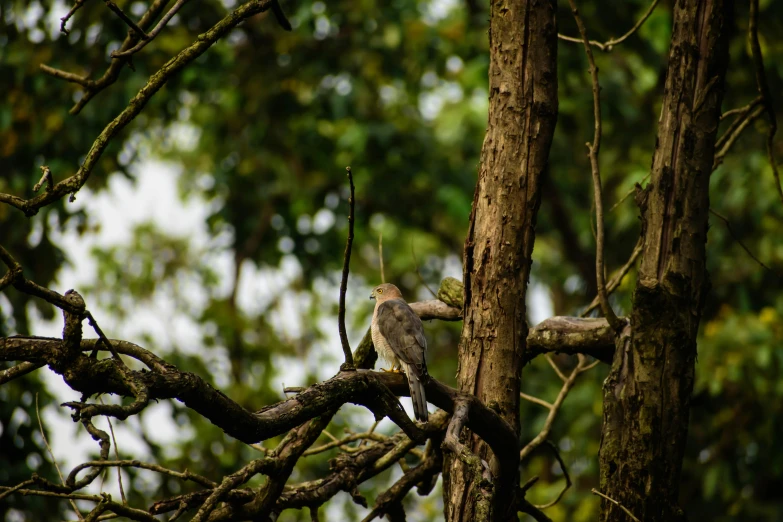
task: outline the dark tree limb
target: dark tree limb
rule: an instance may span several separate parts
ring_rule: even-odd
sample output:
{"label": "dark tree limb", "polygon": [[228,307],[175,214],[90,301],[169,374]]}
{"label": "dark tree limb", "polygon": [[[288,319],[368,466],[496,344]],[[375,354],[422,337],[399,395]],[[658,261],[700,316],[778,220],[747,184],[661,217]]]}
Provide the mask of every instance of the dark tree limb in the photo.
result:
{"label": "dark tree limb", "polygon": [[[56,372],[59,367],[67,384],[76,390],[89,396],[98,393],[112,393],[136,398],[135,402],[127,406],[92,404],[78,406],[81,418],[103,415],[124,418],[136,411],[148,400],[177,399],[238,440],[253,443],[279,435],[348,402],[364,405],[380,416],[388,416],[401,427],[412,440],[422,441],[425,435],[407,416],[395,397],[408,395],[407,381],[403,375],[365,371],[342,372],[327,381],[311,386],[296,396],[267,407],[255,413],[249,412],[196,375],[179,371],[144,349],[127,342],[112,341],[118,352],[126,355],[139,356],[153,371],[135,371],[120,365],[113,359],[96,360],[85,355],[78,355],[66,369],[62,368],[61,340],[49,338],[5,337],[0,345],[0,360],[24,361],[50,365]],[[490,444],[499,455],[513,459],[505,469],[510,474],[515,467],[517,444],[513,431],[495,412],[484,406],[476,397],[459,393],[432,378],[426,386],[428,401],[447,411],[453,411],[455,402],[459,400],[469,404],[471,416],[470,428]],[[97,340],[82,341],[82,351],[97,349]]]}
{"label": "dark tree limb", "polygon": [[355,216],[354,212],[355,206],[354,186],[351,167],[346,168],[350,188],[349,205],[348,228],[348,235],[344,255],[344,260],[340,285],[338,323],[339,334],[345,360],[340,370],[352,370],[354,366],[352,354],[347,335],[345,324],[345,302],[350,263],[352,244],[354,237],[354,224]]}
{"label": "dark tree limb", "polygon": [[580,353],[588,355],[607,363],[611,363],[615,348],[614,339],[614,331],[605,318],[587,318],[565,317],[556,316],[548,319],[531,328],[528,335],[528,349],[524,360],[528,362],[537,356],[546,353],[560,353],[575,355]]}

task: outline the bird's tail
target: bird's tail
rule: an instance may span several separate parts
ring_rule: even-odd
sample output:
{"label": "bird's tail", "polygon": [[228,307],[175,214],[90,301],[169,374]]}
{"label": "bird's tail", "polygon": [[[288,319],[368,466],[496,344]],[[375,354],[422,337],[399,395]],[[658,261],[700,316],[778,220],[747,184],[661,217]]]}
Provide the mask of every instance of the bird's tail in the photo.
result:
{"label": "bird's tail", "polygon": [[420,421],[427,422],[428,416],[427,404],[424,387],[422,380],[422,376],[416,374],[416,368],[411,365],[407,365],[405,369],[409,384],[410,394],[412,400],[415,418]]}

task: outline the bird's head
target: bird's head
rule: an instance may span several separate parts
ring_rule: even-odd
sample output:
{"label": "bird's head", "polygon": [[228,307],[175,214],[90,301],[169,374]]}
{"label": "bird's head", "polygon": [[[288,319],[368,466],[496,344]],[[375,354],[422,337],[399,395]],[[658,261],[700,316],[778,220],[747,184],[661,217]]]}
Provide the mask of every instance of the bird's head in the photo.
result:
{"label": "bird's head", "polygon": [[370,295],[370,299],[376,299],[378,303],[391,299],[401,299],[402,295],[399,289],[395,285],[388,283],[384,283],[374,288]]}

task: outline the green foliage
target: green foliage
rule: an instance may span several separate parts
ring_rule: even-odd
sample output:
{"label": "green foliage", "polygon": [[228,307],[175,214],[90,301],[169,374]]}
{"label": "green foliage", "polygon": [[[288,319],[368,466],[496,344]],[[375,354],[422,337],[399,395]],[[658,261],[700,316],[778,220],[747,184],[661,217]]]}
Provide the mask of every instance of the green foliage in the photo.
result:
{"label": "green foliage", "polygon": [[[135,179],[134,165],[151,155],[179,166],[179,194],[210,208],[202,227],[215,240],[206,245],[148,222],[135,226],[128,242],[97,245],[91,253],[96,268],[92,285],[79,289],[91,307],[98,307],[118,326],[138,321],[135,313],[162,298],[172,300],[176,318],[185,320],[192,336],[163,335],[142,320],[135,323],[138,342],[187,371],[196,372],[251,409],[280,400],[282,385],[308,384],[337,369],[340,355],[336,337],[336,290],[347,227],[346,165],[352,165],[357,185],[357,221],[348,315],[354,343],[367,327],[371,306],[363,302],[364,288],[379,281],[378,235],[383,234],[385,280],[397,283],[411,300],[428,296],[424,283],[435,289],[444,275],[457,275],[486,122],[488,61],[485,5],[409,1],[307,2],[285,5],[295,29],[286,34],[265,14],[247,21],[171,81],[107,150],[86,186],[96,194],[116,175]],[[693,519],[773,521],[783,516],[778,495],[783,458],[774,445],[781,417],[781,301],[778,284],[783,262],[779,230],[783,214],[763,148],[767,123],[761,118],[739,140],[712,179],[712,207],[729,219],[736,234],[772,271],[763,270],[742,249],[720,221],[713,220],[707,251],[713,291],[704,313],[689,446],[683,472],[683,502]],[[99,2],[88,3],[69,21],[70,36],[60,35],[57,4],[1,0],[0,13],[0,191],[29,197],[42,164],[50,165],[56,181],[72,174],[100,131],[164,62],[226,14],[228,1],[187,2],[175,20],[122,71],[118,81],[91,100],[78,116],[68,114],[80,87],[40,74],[39,63],[98,78],[127,28]],[[549,288],[556,314],[577,313],[594,295],[591,183],[585,144],[592,137],[591,93],[583,49],[578,44],[559,43],[560,114],[538,223],[532,280]],[[647,176],[654,143],[672,19],[669,5],[660,5],[639,32],[607,53],[597,52],[604,118],[601,164],[607,210]],[[607,369],[600,367],[579,378],[551,431],[575,483],[559,504],[546,512],[555,520],[595,520],[599,500],[588,492],[597,485],[602,381]],[[77,212],[64,200],[29,219],[10,207],[0,206],[0,240],[38,284],[51,285],[67,261],[56,239],[64,229],[90,234],[99,227],[89,205]],[[164,447],[145,437],[151,460],[178,469],[189,468],[217,480],[257,454],[180,405],[171,404],[171,416],[182,429],[180,439]],[[3,440],[20,436],[25,444],[0,464],[0,483],[8,485],[28,476],[38,455],[41,475],[56,478],[36,438],[36,421],[9,428],[20,410],[35,420],[34,404],[21,396],[40,390],[42,406],[59,400],[44,393],[38,372],[1,387],[0,416]],[[739,4],[724,109],[745,105],[757,95],[746,37],[747,11]],[[626,32],[648,7],[647,1],[635,0],[607,8],[596,2],[580,5],[591,38],[603,41]],[[783,3],[761,2],[761,41],[779,115],[783,72]],[[638,211],[631,197],[607,214],[607,265],[611,271],[625,263],[638,237]],[[53,308],[10,289],[0,301],[0,333],[31,333],[32,317],[54,318]],[[431,374],[453,385],[460,324],[427,324]],[[541,476],[528,497],[537,504],[552,500],[564,483],[555,459],[542,448],[526,460],[522,477]],[[561,384],[544,360],[537,360],[523,371],[523,391],[553,401]],[[146,486],[134,479],[127,487],[132,503],[180,493],[194,486],[167,479]],[[294,474],[296,482],[323,477],[335,450],[303,460]],[[522,403],[522,441],[535,437],[548,413],[536,404]],[[335,435],[370,427],[355,409],[346,408],[328,429]],[[0,517],[13,507],[37,520],[53,504],[25,497],[0,506]],[[435,518],[440,500],[436,492],[416,505],[418,520]],[[627,311],[633,286],[633,271],[613,299],[618,309]],[[578,34],[566,3],[558,12],[561,34]],[[393,480],[388,472],[363,490],[370,501]],[[331,508],[357,519],[356,507],[337,498]],[[306,513],[286,513],[286,520],[306,520]],[[265,282],[249,291],[241,286],[255,280]],[[557,357],[564,371],[576,362]],[[126,3],[131,13],[143,2]]]}

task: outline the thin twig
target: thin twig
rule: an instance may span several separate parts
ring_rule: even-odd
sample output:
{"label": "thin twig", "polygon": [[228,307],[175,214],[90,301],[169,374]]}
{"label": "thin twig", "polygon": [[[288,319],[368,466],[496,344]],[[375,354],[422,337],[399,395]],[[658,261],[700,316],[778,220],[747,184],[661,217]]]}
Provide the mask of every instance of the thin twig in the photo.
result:
{"label": "thin twig", "polygon": [[378,247],[379,255],[380,270],[381,280],[381,284],[386,282],[385,278],[384,261],[383,254],[382,231],[382,229],[379,233]]}
{"label": "thin twig", "polygon": [[135,459],[133,460],[120,460],[112,461],[108,460],[90,461],[84,462],[75,467],[71,474],[75,476],[74,472],[78,474],[81,470],[93,467],[101,467],[105,468],[114,467],[130,467],[152,471],[184,480],[188,480],[194,482],[207,488],[213,488],[217,486],[217,483],[207,478],[189,471],[179,472],[156,464],[146,463]]}
{"label": "thin twig", "polygon": [[564,375],[562,371],[557,365],[551,357],[550,354],[546,354],[545,357],[547,361],[552,368],[558,376],[564,382],[568,380],[568,378]]}
{"label": "thin twig", "polygon": [[744,114],[748,113],[756,106],[762,101],[762,97],[758,96],[753,100],[748,105],[729,110],[720,115],[720,122],[736,114]]}
{"label": "thin twig", "polygon": [[742,133],[748,126],[764,112],[763,107],[756,107],[746,118],[738,117],[740,123],[735,127],[726,131],[716,143],[716,147],[720,149],[715,153],[713,165],[713,170],[721,165],[726,155]]}
{"label": "thin twig", "polygon": [[148,35],[148,38],[140,41],[133,47],[124,51],[113,51],[111,54],[112,58],[117,58],[130,56],[141,50],[143,48],[157,36],[170,20],[187,1],[188,0],[178,0],[162,18],[155,27]]}
{"label": "thin twig", "polygon": [[40,64],[39,67],[41,71],[51,76],[81,85],[83,87],[88,89],[93,86],[93,81],[85,77],[72,73],[51,67],[45,64]]}
{"label": "thin twig", "polygon": [[[636,262],[642,252],[643,246],[642,238],[640,237],[631,255],[626,263],[618,270],[614,274],[607,285],[607,294],[612,294],[620,285],[622,281]],[[591,303],[580,315],[580,317],[586,317],[601,304],[598,296],[596,296]]]}
{"label": "thin twig", "polygon": [[104,0],[104,2],[107,6],[111,10],[124,22],[143,40],[148,40],[149,36],[127,15],[111,0]]}
{"label": "thin twig", "polygon": [[45,190],[49,193],[52,189],[53,183],[53,179],[50,168],[47,166],[41,166],[42,175],[38,183],[34,184],[33,191],[38,192],[45,183]]}
{"label": "thin twig", "polygon": [[433,291],[429,285],[426,282],[420,272],[416,255],[415,253],[413,241],[411,241],[411,251],[415,270],[420,282],[430,293],[434,298],[438,299],[437,293]]}
{"label": "thin twig", "polygon": [[734,232],[728,219],[722,215],[710,208],[710,213],[716,217],[723,221],[732,237],[735,239],[751,258],[755,261],[762,267],[767,270],[772,270],[757,258],[743,242]]}
{"label": "thin twig", "polygon": [[[310,456],[324,452],[339,446],[341,449],[348,450],[353,449],[348,447],[344,448],[341,447],[351,442],[368,440],[383,441],[387,439],[387,437],[382,435],[368,432],[363,433],[354,434],[339,440],[333,440],[332,442],[313,448],[307,450],[301,455],[306,456]],[[332,435],[325,431],[323,432],[326,433],[331,437]]]}
{"label": "thin twig", "polygon": [[29,486],[34,484],[34,481],[32,479],[28,479],[12,487],[0,487],[1,492],[0,493],[0,500],[2,500],[8,496],[18,491],[20,491]]}
{"label": "thin twig", "polygon": [[[608,52],[612,51],[614,46],[624,41],[636,32],[647,20],[655,9],[659,1],[660,0],[654,0],[648,9],[632,28],[622,36],[616,39],[611,39],[603,43],[596,41],[588,41],[589,45],[597,47],[602,51]],[[577,38],[559,34],[557,35],[560,40],[577,43],[582,43],[584,38]]]}
{"label": "thin twig", "polygon": [[[553,423],[567,396],[573,387],[576,381],[578,376],[594,366],[593,364],[587,364],[587,358],[583,355],[579,353],[577,366],[573,369],[567,379],[564,380],[564,383],[556,399],[551,405],[538,398],[539,404],[547,403],[549,411],[543,427],[539,433],[520,451],[520,461],[524,459],[549,437]],[[529,396],[523,398],[531,397]]]}
{"label": "thin twig", "polygon": [[349,208],[348,224],[349,226],[348,236],[345,249],[340,290],[338,321],[338,326],[341,343],[345,358],[344,369],[353,369],[354,366],[352,353],[347,336],[345,324],[345,299],[347,286],[352,244],[354,236],[354,195],[355,189],[353,181],[351,166],[347,166],[346,169],[350,187]]}
{"label": "thin twig", "polygon": [[594,116],[594,136],[592,144],[588,143],[589,155],[593,181],[596,223],[596,272],[598,293],[603,313],[613,330],[619,330],[622,324],[611,307],[606,290],[604,267],[604,224],[601,181],[598,160],[602,130],[602,125],[600,101],[600,87],[598,79],[598,69],[595,62],[584,24],[580,16],[574,0],[568,0],[581,35],[588,61],[592,84]]}
{"label": "thin twig", "polygon": [[[62,484],[65,485],[66,483],[55,457],[46,437],[40,416],[38,396],[36,392],[35,399],[36,412],[40,433],[46,448],[51,458]],[[84,518],[73,499],[68,499],[71,506],[80,521],[85,519]]]}
{"label": "thin twig", "polygon": [[99,326],[90,312],[86,311],[84,315],[88,320],[89,323],[98,335],[100,340],[104,345],[110,352],[115,359],[124,364],[122,360],[116,350],[112,344],[105,335]]}
{"label": "thin twig", "polygon": [[[110,429],[110,434],[112,441],[116,458],[118,462],[121,460],[119,455],[118,446],[110,417],[106,416],[107,421]],[[126,496],[124,490],[122,478],[120,469],[117,470],[119,488],[121,496],[122,502],[125,505],[127,505],[127,501]],[[102,405],[103,403],[103,399],[99,398]]]}
{"label": "thin twig", "polygon": [[556,505],[562,498],[568,489],[572,486],[572,482],[568,473],[567,468],[556,446],[550,441],[546,441],[545,443],[552,451],[562,470],[566,483],[564,488],[560,492],[556,498],[546,504],[540,505],[535,505],[536,508],[543,510]]}
{"label": "thin twig", "polygon": [[533,396],[520,392],[520,397],[525,400],[544,407],[550,410],[554,407],[552,404],[544,400],[537,397]]}
{"label": "thin twig", "polygon": [[766,145],[768,157],[775,181],[777,190],[782,204],[783,204],[783,190],[776,160],[774,155],[773,142],[777,129],[776,115],[772,103],[772,98],[766,76],[762,53],[758,37],[758,0],[750,0],[750,9],[748,37],[755,70],[757,87],[760,94],[770,122],[770,127],[767,136]]}
{"label": "thin twig", "polygon": [[86,0],[76,0],[74,5],[65,16],[61,18],[61,22],[60,31],[69,36],[70,32],[66,27],[66,25],[69,20],[75,13],[79,9],[83,6]]}
{"label": "thin twig", "polygon": [[747,105],[743,107],[726,112],[724,116],[732,112],[737,114],[737,117],[731,123],[727,129],[716,141],[715,150],[720,150],[729,138],[733,136],[737,128],[745,121],[748,116],[761,102],[761,97],[758,97]]}
{"label": "thin twig", "polygon": [[632,519],[637,522],[642,522],[619,502],[615,500],[600,492],[592,487],[591,492],[613,503],[619,507]]}
{"label": "thin twig", "polygon": [[633,187],[618,201],[610,208],[608,212],[611,213],[626,200],[637,191],[636,185],[640,186],[652,175],[649,173],[643,177],[638,183],[635,183]]}

